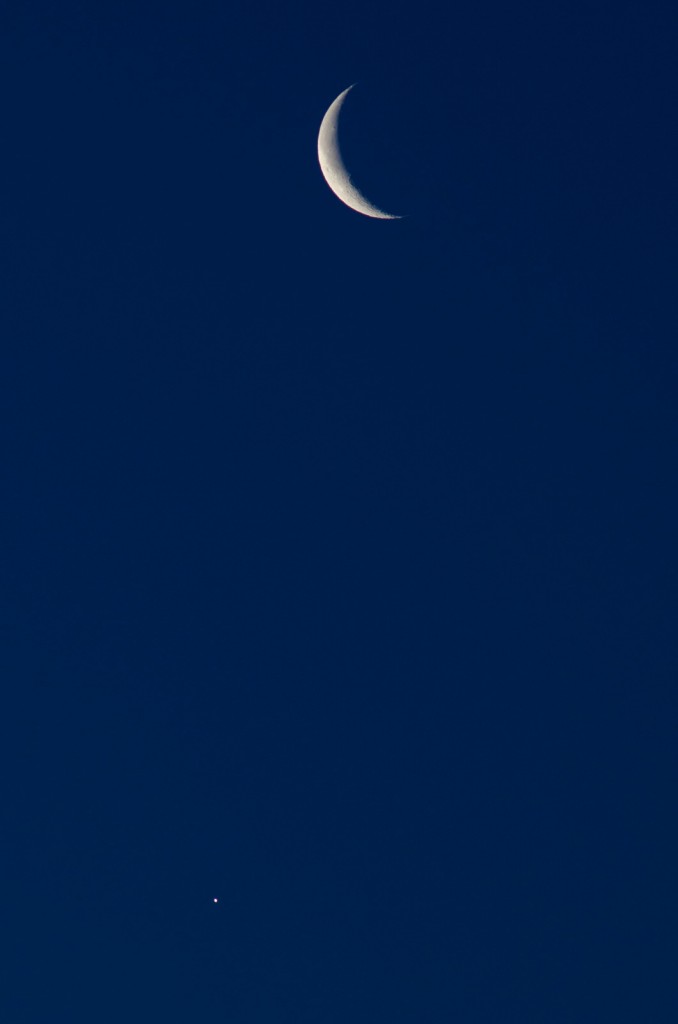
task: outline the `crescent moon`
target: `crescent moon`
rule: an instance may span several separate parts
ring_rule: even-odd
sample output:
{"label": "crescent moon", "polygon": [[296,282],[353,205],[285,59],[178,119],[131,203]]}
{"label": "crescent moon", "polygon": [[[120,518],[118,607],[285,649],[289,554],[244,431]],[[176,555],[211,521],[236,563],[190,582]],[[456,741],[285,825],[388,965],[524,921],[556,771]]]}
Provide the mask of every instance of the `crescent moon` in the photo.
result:
{"label": "crescent moon", "polygon": [[329,107],[322,120],[318,137],[318,158],[323,175],[327,183],[336,196],[352,209],[367,216],[382,219],[402,219],[399,215],[390,214],[380,209],[370,202],[355,185],[343,160],[338,139],[338,128],[339,116],[348,93],[355,87],[352,85],[342,92]]}

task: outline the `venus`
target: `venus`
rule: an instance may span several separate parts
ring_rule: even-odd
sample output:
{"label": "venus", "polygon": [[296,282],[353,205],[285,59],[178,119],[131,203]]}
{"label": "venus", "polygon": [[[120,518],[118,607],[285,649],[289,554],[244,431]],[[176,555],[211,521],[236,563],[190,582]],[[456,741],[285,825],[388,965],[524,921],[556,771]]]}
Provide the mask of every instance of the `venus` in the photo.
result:
{"label": "venus", "polygon": [[321,169],[327,183],[336,196],[352,209],[367,216],[382,219],[400,219],[400,216],[387,213],[370,202],[354,184],[342,157],[338,137],[338,122],[343,105],[348,94],[354,86],[350,86],[333,101],[322,120],[318,138],[318,156]]}

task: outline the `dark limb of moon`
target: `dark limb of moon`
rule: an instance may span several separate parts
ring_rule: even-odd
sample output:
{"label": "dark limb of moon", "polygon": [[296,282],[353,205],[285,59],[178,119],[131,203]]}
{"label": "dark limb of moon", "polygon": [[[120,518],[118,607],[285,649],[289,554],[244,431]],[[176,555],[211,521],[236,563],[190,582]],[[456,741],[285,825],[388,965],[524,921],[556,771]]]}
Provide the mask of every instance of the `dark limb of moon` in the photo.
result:
{"label": "dark limb of moon", "polygon": [[370,202],[354,184],[343,160],[338,139],[338,122],[343,103],[353,86],[350,86],[337,97],[326,112],[321,124],[318,139],[318,156],[322,172],[328,185],[338,198],[355,211],[374,218],[385,219],[400,219],[399,216],[387,213]]}

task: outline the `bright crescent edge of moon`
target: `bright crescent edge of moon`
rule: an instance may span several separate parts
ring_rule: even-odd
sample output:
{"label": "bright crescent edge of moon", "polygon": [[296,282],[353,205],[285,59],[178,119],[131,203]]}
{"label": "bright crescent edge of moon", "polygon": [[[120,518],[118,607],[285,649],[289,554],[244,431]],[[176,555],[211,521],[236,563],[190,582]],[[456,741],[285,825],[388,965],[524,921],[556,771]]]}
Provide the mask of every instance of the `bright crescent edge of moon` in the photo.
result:
{"label": "bright crescent edge of moon", "polygon": [[353,210],[370,217],[389,220],[401,219],[400,215],[390,214],[378,208],[367,199],[355,185],[341,155],[338,136],[338,123],[341,110],[348,93],[355,87],[351,85],[336,98],[326,112],[321,123],[318,138],[318,157],[322,173],[328,185],[337,197]]}

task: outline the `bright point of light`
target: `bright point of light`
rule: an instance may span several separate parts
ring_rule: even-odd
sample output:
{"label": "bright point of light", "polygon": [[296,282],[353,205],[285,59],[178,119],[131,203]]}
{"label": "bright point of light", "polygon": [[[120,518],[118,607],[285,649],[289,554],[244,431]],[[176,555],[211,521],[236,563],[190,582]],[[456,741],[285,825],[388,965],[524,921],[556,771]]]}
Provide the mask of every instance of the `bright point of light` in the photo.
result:
{"label": "bright point of light", "polygon": [[218,899],[216,898],[214,898],[213,901],[215,904],[218,903]]}

